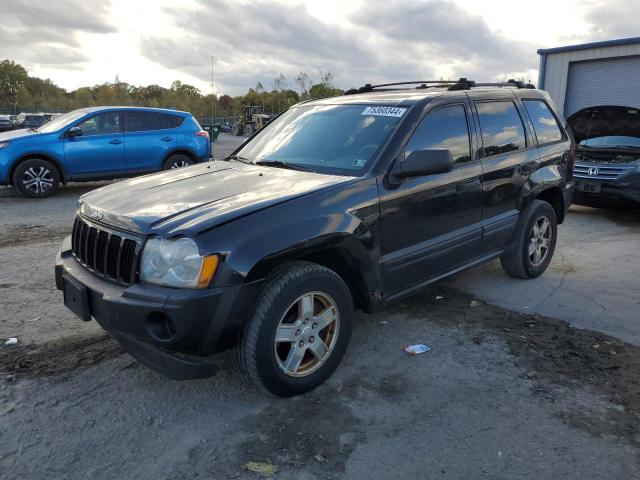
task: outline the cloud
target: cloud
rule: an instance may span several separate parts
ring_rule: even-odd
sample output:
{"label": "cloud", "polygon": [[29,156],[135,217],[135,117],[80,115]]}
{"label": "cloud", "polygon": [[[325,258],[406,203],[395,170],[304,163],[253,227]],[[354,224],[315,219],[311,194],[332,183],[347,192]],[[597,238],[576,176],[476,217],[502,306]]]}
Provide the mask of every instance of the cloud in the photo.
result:
{"label": "cloud", "polygon": [[633,1],[614,0],[604,3],[599,2],[591,5],[586,5],[587,9],[584,16],[585,21],[590,25],[589,33],[585,36],[587,41],[592,41],[595,39],[613,39],[639,36],[638,19],[640,16],[640,4],[637,0]]}
{"label": "cloud", "polygon": [[438,79],[444,70],[452,77],[465,76],[479,80],[492,80],[506,76],[513,72],[528,72],[537,68],[536,46],[524,42],[505,38],[495,33],[481,17],[472,14],[453,3],[439,0],[429,1],[369,0],[339,24],[325,23],[310,14],[302,4],[283,3],[272,0],[249,3],[199,0],[195,10],[178,9],[167,11],[173,17],[174,27],[185,32],[181,37],[156,35],[143,38],[140,44],[141,54],[167,68],[190,74],[204,82],[210,79],[210,56],[215,55],[214,78],[223,90],[240,93],[261,80],[266,88],[271,88],[270,80],[280,71],[287,75],[291,88],[297,72],[305,71],[313,76],[320,70],[333,72],[337,85],[345,88],[370,83],[398,80]]}
{"label": "cloud", "polygon": [[293,80],[299,71],[305,71],[313,76],[320,70],[333,72],[337,85],[349,87],[375,80],[372,73],[379,79],[399,76],[398,71],[410,76],[417,74],[418,68],[404,62],[402,54],[382,55],[379,47],[365,29],[340,26],[324,22],[310,15],[302,4],[283,4],[272,1],[250,3],[201,2],[197,10],[173,12],[175,26],[187,32],[186,36],[178,39],[161,36],[145,37],[141,42],[141,53],[151,60],[169,68],[186,72],[204,81],[210,78],[210,55],[215,57],[215,82],[240,93],[260,80],[270,89],[269,80],[282,71],[288,78],[290,87],[294,87]]}
{"label": "cloud", "polygon": [[77,35],[79,32],[102,34],[117,32],[116,27],[108,22],[109,4],[94,4],[77,0],[49,0],[45,2],[37,2],[21,0],[2,0],[0,4],[3,14],[0,26],[0,58],[16,59],[30,65],[58,66],[66,68],[76,68],[87,59]]}

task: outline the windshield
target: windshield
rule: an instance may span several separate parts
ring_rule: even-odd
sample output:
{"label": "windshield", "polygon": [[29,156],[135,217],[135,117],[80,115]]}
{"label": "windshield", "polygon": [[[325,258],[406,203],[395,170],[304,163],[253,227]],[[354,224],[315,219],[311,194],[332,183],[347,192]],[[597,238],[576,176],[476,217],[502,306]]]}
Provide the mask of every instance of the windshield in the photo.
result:
{"label": "windshield", "polygon": [[85,115],[87,112],[83,110],[76,110],[71,112],[70,112],[54,118],[50,121],[37,129],[38,132],[43,133],[49,133],[54,132],[66,126]]}
{"label": "windshield", "polygon": [[354,105],[296,106],[283,113],[238,152],[237,156],[254,163],[279,162],[280,167],[284,164],[299,167],[319,172],[346,175],[358,175],[363,173],[395,128],[407,109],[398,107]]}
{"label": "windshield", "polygon": [[630,136],[601,136],[580,141],[580,145],[592,147],[623,147],[640,148],[640,137]]}

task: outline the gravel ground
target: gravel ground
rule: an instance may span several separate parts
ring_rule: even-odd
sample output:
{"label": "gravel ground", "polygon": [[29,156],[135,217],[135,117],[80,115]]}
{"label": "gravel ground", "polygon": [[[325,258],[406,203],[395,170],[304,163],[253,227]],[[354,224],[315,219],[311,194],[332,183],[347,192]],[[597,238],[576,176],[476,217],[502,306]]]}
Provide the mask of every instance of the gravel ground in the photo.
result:
{"label": "gravel ground", "polygon": [[[0,345],[0,478],[135,478],[148,479],[213,478],[259,478],[245,467],[249,461],[272,463],[277,469],[276,478],[314,479],[329,478],[492,478],[517,479],[594,478],[627,479],[640,477],[640,348],[596,331],[577,329],[558,319],[524,314],[487,304],[457,290],[438,285],[374,315],[358,314],[353,338],[345,360],[327,384],[302,397],[285,400],[268,397],[246,386],[229,357],[218,375],[210,379],[185,382],[170,381],[139,365],[92,322],[82,323],[63,307],[60,293],[55,290],[52,263],[60,241],[70,230],[78,195],[102,184],[71,184],[47,201],[31,201],[16,197],[11,189],[0,189],[0,339],[18,336],[18,345]],[[231,152],[242,139],[222,134],[213,149],[217,159]],[[405,356],[400,347],[421,341],[433,347],[430,352],[414,357]],[[621,289],[629,278],[619,278]]]}
{"label": "gravel ground", "polygon": [[[574,330],[557,320],[521,315],[484,304],[456,291],[436,287],[375,315],[359,314],[349,352],[331,381],[309,394],[295,399],[272,399],[246,387],[229,357],[218,376],[205,380],[182,382],[168,380],[139,365],[108,339],[61,341],[33,348],[22,346],[1,349],[0,369],[5,371],[0,388],[0,470],[16,478],[139,478],[160,479],[205,478],[258,478],[244,466],[251,461],[275,464],[278,478],[437,478],[572,479],[591,478],[630,479],[640,475],[640,388],[637,375],[640,349],[591,331]],[[402,345],[425,341],[433,350],[417,357],[405,356]]]}

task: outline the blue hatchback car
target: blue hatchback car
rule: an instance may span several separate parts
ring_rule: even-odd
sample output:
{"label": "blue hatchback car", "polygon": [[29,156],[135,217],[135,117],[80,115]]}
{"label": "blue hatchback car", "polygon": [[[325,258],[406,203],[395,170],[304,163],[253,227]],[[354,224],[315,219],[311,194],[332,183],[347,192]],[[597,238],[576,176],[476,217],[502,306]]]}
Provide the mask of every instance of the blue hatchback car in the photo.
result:
{"label": "blue hatchback car", "polygon": [[208,160],[212,149],[209,136],[190,113],[164,109],[121,107],[97,107],[76,110],[58,117],[36,129],[24,129],[0,133],[0,185],[12,185],[27,197],[45,197],[55,192],[61,182],[121,178],[167,169],[177,168]]}

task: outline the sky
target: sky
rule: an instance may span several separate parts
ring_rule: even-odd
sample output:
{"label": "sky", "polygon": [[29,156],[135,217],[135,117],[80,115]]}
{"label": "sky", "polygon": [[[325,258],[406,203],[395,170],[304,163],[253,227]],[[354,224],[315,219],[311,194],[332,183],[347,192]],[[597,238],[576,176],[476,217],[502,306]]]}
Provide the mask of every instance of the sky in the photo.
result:
{"label": "sky", "polygon": [[50,79],[67,90],[118,80],[136,85],[158,84],[167,87],[176,79],[196,86],[205,94],[211,93],[212,59],[213,55],[213,91],[217,94],[242,94],[259,81],[269,90],[277,73],[285,73],[290,87],[295,88],[294,79],[301,70],[317,79],[320,71],[332,72],[337,86],[345,89],[367,83],[465,77],[483,82],[516,77],[537,81],[539,59],[536,49],[640,35],[640,0],[537,0],[531,3],[482,0],[230,0],[0,0],[0,59],[11,59],[26,67],[31,75]]}

